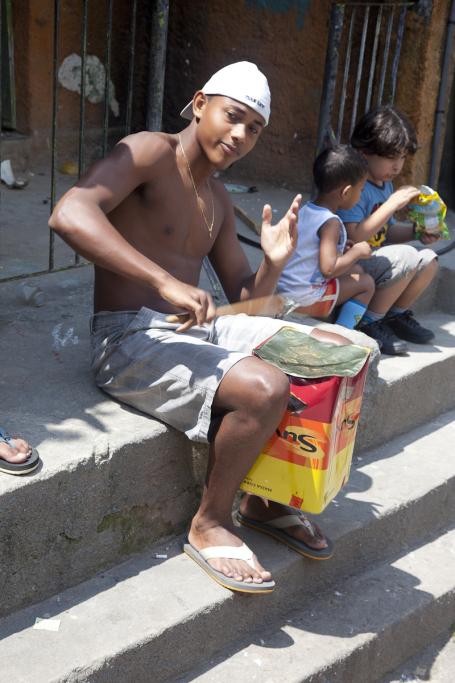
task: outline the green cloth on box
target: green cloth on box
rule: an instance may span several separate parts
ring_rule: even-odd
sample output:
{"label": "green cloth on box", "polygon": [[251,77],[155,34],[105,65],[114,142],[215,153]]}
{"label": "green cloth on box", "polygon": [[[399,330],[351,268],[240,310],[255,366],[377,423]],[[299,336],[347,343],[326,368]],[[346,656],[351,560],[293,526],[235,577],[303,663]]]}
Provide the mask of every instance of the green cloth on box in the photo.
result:
{"label": "green cloth on box", "polygon": [[318,378],[330,376],[352,377],[358,374],[366,362],[370,352],[369,348],[353,344],[339,345],[320,341],[289,326],[284,326],[270,338],[254,349],[255,355],[277,367],[287,374],[307,379]]}

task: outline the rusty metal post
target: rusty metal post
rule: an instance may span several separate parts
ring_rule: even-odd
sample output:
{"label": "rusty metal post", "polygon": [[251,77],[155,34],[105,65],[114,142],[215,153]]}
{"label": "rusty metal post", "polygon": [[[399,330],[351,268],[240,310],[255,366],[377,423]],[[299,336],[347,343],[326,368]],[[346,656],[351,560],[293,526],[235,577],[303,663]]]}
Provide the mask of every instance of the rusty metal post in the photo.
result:
{"label": "rusty metal post", "polygon": [[343,27],[345,6],[341,4],[334,4],[331,9],[327,56],[325,66],[324,76],[321,99],[319,123],[317,136],[316,153],[319,153],[322,149],[325,137],[332,130],[331,123],[332,112],[337,78],[340,45]]}
{"label": "rusty metal post", "polygon": [[162,126],[162,117],[167,40],[169,9],[169,0],[155,0],[152,16],[149,61],[149,73],[148,94],[147,115],[146,128],[150,131],[160,131]]}
{"label": "rusty metal post", "polygon": [[[51,180],[50,203],[50,213],[52,213],[55,205],[56,187],[57,144],[57,127],[58,105],[58,75],[59,53],[60,29],[60,0],[55,0],[54,5],[53,55],[53,89],[52,112],[51,141]],[[50,230],[49,239],[49,251],[48,266],[49,270],[53,270],[54,266],[54,248],[55,234],[53,230]]]}

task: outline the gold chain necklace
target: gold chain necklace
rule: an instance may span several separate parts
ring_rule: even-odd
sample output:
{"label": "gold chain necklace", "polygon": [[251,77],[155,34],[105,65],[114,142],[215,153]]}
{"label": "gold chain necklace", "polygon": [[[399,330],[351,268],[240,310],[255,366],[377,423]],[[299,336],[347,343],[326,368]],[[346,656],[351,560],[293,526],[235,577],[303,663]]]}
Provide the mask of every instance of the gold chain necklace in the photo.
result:
{"label": "gold chain necklace", "polygon": [[207,219],[203,206],[203,201],[199,195],[194,181],[189,162],[183,147],[181,139],[180,134],[178,134],[178,138],[180,147],[187,166],[192,185],[197,198],[197,202],[201,213],[207,228],[210,238],[212,238],[212,233],[214,225],[214,221],[215,217],[214,208],[213,194],[212,190],[208,181],[207,180],[207,185],[210,192],[211,203],[212,209],[212,218],[210,224]]}

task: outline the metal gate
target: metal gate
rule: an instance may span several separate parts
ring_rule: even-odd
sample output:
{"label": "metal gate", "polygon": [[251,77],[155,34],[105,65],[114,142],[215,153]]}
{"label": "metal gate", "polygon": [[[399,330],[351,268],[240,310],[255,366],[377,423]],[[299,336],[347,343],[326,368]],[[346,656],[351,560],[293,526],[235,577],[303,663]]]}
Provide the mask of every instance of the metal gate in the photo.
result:
{"label": "metal gate", "polygon": [[[136,61],[138,23],[141,19],[138,0],[132,0],[129,4],[129,25],[127,31],[127,44],[123,46],[123,55],[113,55],[112,49],[113,37],[113,14],[119,7],[119,0],[80,0],[82,21],[80,28],[80,74],[78,86],[79,96],[79,108],[77,176],[81,176],[86,168],[87,131],[86,120],[87,85],[90,79],[88,59],[89,29],[89,10],[93,9],[105,11],[106,22],[104,30],[104,109],[101,136],[101,156],[105,156],[113,142],[110,117],[111,85],[111,71],[114,58],[121,59],[126,55],[127,61],[125,68],[127,74],[124,125],[122,130],[118,132],[117,140],[132,131],[133,97]],[[161,130],[165,66],[169,9],[169,0],[154,0],[148,16],[150,43],[148,58],[148,84],[146,94],[146,105],[145,128],[149,130]],[[63,0],[53,0],[52,83],[52,119],[50,123],[50,172],[49,207],[51,214],[56,202],[56,180],[59,161],[59,138],[58,121],[60,86],[59,79],[59,69],[61,65],[61,39]],[[54,232],[50,229],[47,268],[5,277],[0,277],[0,281],[13,280],[79,266],[81,257],[74,253],[74,263],[56,268],[55,251],[56,238]],[[4,0],[0,0],[0,89],[2,84],[1,79],[2,70],[1,57],[1,36],[5,34],[5,22],[10,19],[1,8],[6,6]],[[2,160],[2,147],[0,138],[0,163]]]}
{"label": "metal gate", "polygon": [[411,9],[427,14],[431,11],[431,2],[338,2],[332,6],[317,139],[317,151],[321,150],[328,141],[332,143],[349,139],[357,119],[372,107],[395,101],[398,71],[407,13]]}

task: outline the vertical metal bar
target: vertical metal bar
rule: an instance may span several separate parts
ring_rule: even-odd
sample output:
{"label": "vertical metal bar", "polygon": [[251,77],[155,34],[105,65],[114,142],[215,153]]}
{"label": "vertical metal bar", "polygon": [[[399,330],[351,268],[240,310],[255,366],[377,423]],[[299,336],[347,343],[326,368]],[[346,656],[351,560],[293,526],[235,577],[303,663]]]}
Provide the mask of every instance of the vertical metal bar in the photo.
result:
{"label": "vertical metal bar", "polygon": [[[1,155],[2,121],[3,113],[2,109],[3,91],[2,75],[3,67],[2,59],[3,53],[3,19],[3,0],[0,0],[0,165],[1,163]],[[0,191],[1,189],[1,179],[0,181]],[[1,201],[1,191],[0,193],[0,203]]]}
{"label": "vertical metal bar", "polygon": [[[50,203],[50,212],[52,213],[55,205],[56,187],[57,144],[57,126],[58,104],[58,75],[59,53],[60,29],[60,0],[54,0],[54,19],[53,42],[53,85],[52,114],[51,147],[51,180]],[[54,247],[55,235],[53,230],[50,230],[49,245],[49,253],[48,266],[49,270],[53,270],[54,266]]]}
{"label": "vertical metal bar", "polygon": [[149,64],[148,102],[146,130],[155,131],[161,130],[165,71],[167,36],[169,9],[169,0],[155,0],[152,16],[151,37],[150,43]]}
{"label": "vertical metal bar", "polygon": [[128,87],[127,98],[126,121],[126,134],[131,133],[132,109],[134,78],[135,54],[136,33],[137,11],[137,0],[133,0],[131,16],[130,39],[130,53],[129,64]]}
{"label": "vertical metal bar", "polygon": [[368,5],[365,10],[359,55],[353,103],[351,118],[350,134],[351,134],[355,125],[357,117],[358,101],[359,103],[360,86],[362,75],[365,52],[366,36],[367,36],[369,16],[370,7]]}
{"label": "vertical metal bar", "polygon": [[[78,177],[80,178],[85,170],[85,103],[86,81],[86,68],[87,46],[88,12],[88,0],[83,0],[83,22],[82,31],[81,54],[81,82],[80,105],[80,117],[79,140],[78,169]],[[77,266],[80,260],[79,254],[75,252],[74,262]]]}
{"label": "vertical metal bar", "polygon": [[447,29],[445,39],[444,52],[441,73],[433,134],[431,153],[429,181],[430,186],[434,187],[437,183],[439,179],[443,147],[447,113],[449,106],[449,100],[454,76],[453,55],[455,47],[455,0],[451,1],[450,13],[447,24]]}
{"label": "vertical metal bar", "polygon": [[380,31],[382,20],[382,6],[378,7],[378,12],[376,20],[375,32],[372,51],[367,92],[365,102],[365,113],[370,109],[375,70],[376,70],[376,62],[379,40]]}
{"label": "vertical metal bar", "polygon": [[333,103],[336,85],[339,54],[339,50],[343,27],[345,6],[340,4],[336,4],[331,7],[330,23],[323,83],[319,116],[319,124],[317,136],[316,154],[321,151],[326,133],[331,129],[331,119]]}
{"label": "vertical metal bar", "polygon": [[344,114],[345,105],[347,93],[347,87],[349,75],[352,45],[352,39],[354,23],[356,14],[356,9],[355,6],[352,10],[347,41],[343,80],[341,88],[341,95],[339,108],[338,123],[336,139],[338,143],[341,138]]}
{"label": "vertical metal bar", "polygon": [[105,90],[104,111],[103,134],[102,155],[105,156],[107,152],[109,128],[110,95],[110,83],[111,61],[112,35],[113,0],[108,0],[107,17],[106,42],[105,63]]}
{"label": "vertical metal bar", "polygon": [[388,20],[386,36],[383,57],[383,61],[381,71],[379,88],[377,102],[378,106],[382,104],[382,100],[383,96],[385,80],[386,75],[388,58],[390,46],[391,35],[393,26],[394,14],[394,7],[392,6]]}
{"label": "vertical metal bar", "polygon": [[405,27],[405,22],[407,11],[407,7],[403,6],[400,13],[397,31],[397,35],[394,55],[392,64],[391,81],[391,85],[390,102],[393,103],[395,98],[398,70],[399,62]]}
{"label": "vertical metal bar", "polygon": [[79,141],[78,178],[82,175],[85,169],[84,138],[85,134],[85,104],[86,82],[86,67],[87,45],[88,4],[88,0],[83,0],[83,24],[82,31],[81,54],[81,85],[80,102]]}

